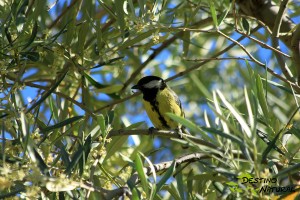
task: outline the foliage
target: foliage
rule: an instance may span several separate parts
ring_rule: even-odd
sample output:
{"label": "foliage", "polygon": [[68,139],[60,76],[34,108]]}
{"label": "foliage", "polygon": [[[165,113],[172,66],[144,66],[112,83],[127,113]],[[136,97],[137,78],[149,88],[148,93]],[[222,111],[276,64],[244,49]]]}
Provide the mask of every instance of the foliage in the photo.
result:
{"label": "foliage", "polygon": [[[221,199],[267,198],[291,194],[261,192],[261,187],[286,187],[299,181],[300,117],[298,104],[300,89],[296,80],[300,77],[299,50],[295,44],[300,41],[300,28],[285,16],[289,15],[293,20],[299,19],[300,7],[298,1],[275,1],[273,7],[260,1],[204,1],[190,0],[148,1],[144,0],[40,1],[16,0],[0,2],[1,82],[0,125],[1,129],[0,198],[48,199],[65,198],[111,199],[124,196],[134,199]],[[132,94],[129,87],[142,77],[151,74],[164,77],[181,98],[187,119],[169,114],[172,118],[186,126],[192,134],[181,137],[172,130],[147,130],[151,125],[144,112],[139,94]],[[264,180],[253,183],[242,180]],[[264,15],[256,16],[262,8]],[[276,182],[263,182],[270,179]]]}

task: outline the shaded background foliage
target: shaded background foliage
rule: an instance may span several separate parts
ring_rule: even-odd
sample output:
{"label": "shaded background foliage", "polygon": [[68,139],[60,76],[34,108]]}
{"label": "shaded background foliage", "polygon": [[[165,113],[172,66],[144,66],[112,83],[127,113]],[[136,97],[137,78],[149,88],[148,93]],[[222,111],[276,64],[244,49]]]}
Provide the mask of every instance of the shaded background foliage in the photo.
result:
{"label": "shaded background foliage", "polygon": [[[0,2],[1,78],[1,165],[0,190],[1,198],[17,196],[24,198],[99,198],[106,199],[117,198],[123,195],[133,198],[172,198],[176,199],[195,198],[248,198],[265,196],[256,190],[258,185],[241,185],[237,177],[250,176],[255,177],[278,178],[277,186],[293,184],[300,180],[296,168],[299,164],[299,114],[298,110],[299,88],[297,81],[300,73],[299,35],[299,2],[295,1],[182,1],[151,1],[141,0],[55,1],[17,0]],[[189,128],[194,137],[184,138],[190,142],[190,148],[182,149],[183,141],[175,135],[157,131],[150,137],[147,130],[151,125],[144,112],[141,102],[141,96],[133,95],[129,88],[140,78],[151,74],[163,77],[180,97],[188,120],[174,118]],[[259,128],[270,140],[267,144],[256,135]],[[280,155],[274,149],[276,144],[285,155]],[[211,144],[196,142],[192,139],[203,139]],[[142,167],[153,166],[147,174]],[[163,161],[171,161],[167,165],[158,168]],[[288,183],[287,174],[291,175]]]}

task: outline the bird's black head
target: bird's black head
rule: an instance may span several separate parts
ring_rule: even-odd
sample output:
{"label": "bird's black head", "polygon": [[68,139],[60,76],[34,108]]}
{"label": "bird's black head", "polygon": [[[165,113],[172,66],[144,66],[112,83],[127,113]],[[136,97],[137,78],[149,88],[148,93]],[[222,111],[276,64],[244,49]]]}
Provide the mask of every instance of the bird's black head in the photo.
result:
{"label": "bird's black head", "polygon": [[143,94],[143,98],[146,100],[151,101],[155,99],[156,95],[159,90],[162,90],[167,86],[165,82],[162,78],[155,76],[146,76],[139,80],[137,84],[132,87],[132,89],[136,89],[140,90]]}

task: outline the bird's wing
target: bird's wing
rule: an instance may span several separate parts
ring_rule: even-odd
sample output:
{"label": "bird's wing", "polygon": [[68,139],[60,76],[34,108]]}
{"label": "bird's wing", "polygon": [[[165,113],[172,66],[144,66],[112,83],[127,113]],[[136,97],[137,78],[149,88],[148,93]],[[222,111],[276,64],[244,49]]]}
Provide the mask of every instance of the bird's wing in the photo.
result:
{"label": "bird's wing", "polygon": [[185,117],[184,111],[183,111],[181,102],[179,98],[176,93],[172,90],[170,89],[171,92],[176,102],[176,103],[180,108],[181,112],[181,116],[184,117]]}

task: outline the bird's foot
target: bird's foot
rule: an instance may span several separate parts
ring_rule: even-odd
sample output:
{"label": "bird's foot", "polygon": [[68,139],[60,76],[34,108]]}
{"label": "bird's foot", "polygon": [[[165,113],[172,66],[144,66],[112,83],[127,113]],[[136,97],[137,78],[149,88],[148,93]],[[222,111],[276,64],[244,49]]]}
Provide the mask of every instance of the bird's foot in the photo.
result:
{"label": "bird's foot", "polygon": [[158,129],[154,127],[150,127],[149,129],[149,133],[151,136],[154,132],[155,131],[159,130]]}

